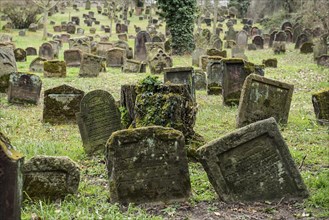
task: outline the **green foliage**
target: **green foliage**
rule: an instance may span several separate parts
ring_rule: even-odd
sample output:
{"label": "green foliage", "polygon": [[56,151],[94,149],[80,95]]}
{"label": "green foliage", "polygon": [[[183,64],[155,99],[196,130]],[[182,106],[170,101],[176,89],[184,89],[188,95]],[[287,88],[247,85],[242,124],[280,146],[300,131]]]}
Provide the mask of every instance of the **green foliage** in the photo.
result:
{"label": "green foliage", "polygon": [[239,12],[239,15],[242,17],[244,17],[247,12],[248,8],[250,4],[250,0],[230,0],[229,5],[227,6],[231,7],[235,7]]}
{"label": "green foliage", "polygon": [[196,0],[186,0],[182,1],[176,0],[157,0],[158,7],[161,11],[160,16],[164,17],[167,25],[170,31],[172,38],[172,46],[173,54],[183,55],[184,54],[188,54],[192,52],[195,47],[193,35],[194,28],[194,24],[196,9]]}
{"label": "green foliage", "polygon": [[139,81],[138,86],[138,93],[152,93],[153,95],[153,92],[157,91],[158,87],[163,83],[160,81],[159,81],[157,76],[148,75],[148,76],[143,79]]}

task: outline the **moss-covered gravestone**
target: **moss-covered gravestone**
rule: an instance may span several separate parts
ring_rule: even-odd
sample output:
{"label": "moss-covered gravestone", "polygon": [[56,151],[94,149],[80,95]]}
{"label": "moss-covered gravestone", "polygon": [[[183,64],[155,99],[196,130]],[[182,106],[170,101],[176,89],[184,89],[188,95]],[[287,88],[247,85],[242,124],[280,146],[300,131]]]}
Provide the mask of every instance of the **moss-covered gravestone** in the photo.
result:
{"label": "moss-covered gravestone", "polygon": [[195,86],[196,90],[205,90],[207,87],[206,73],[201,69],[197,68],[193,70],[195,71],[194,72],[195,76],[194,75]]}
{"label": "moss-covered gravestone", "polygon": [[14,54],[13,49],[13,47],[9,46],[0,46],[0,93],[5,93],[8,88],[9,84],[9,77],[12,72],[17,72],[17,68]]}
{"label": "moss-covered gravestone", "polygon": [[121,119],[120,112],[115,103],[113,96],[109,93],[105,91],[101,90],[95,90],[86,94],[81,101],[80,106],[80,112],[76,114],[81,137],[83,142],[84,151],[88,154],[92,154],[98,151],[103,153],[105,146],[106,142],[113,132],[121,129]]}
{"label": "moss-covered gravestone", "polygon": [[53,200],[64,197],[69,194],[74,194],[77,192],[80,180],[80,169],[76,163],[67,157],[39,156],[31,158],[28,162],[24,164],[23,170],[24,178],[24,191],[30,198],[37,199],[49,199]]}
{"label": "moss-covered gravestone", "polygon": [[268,67],[277,68],[278,62],[276,58],[269,58],[271,59],[267,59],[262,61],[263,65],[265,65],[265,67]]}
{"label": "moss-covered gravestone", "polygon": [[222,66],[220,61],[215,61],[213,62],[209,62],[207,66],[207,94],[210,95],[220,95],[222,92],[222,81],[223,75]]}
{"label": "moss-covered gravestone", "polygon": [[306,42],[302,44],[300,48],[300,52],[303,54],[306,54],[313,53],[313,49],[314,45],[312,42]]}
{"label": "moss-covered gravestone", "polygon": [[239,109],[237,119],[237,127],[241,127],[257,121],[269,118],[274,117],[277,122],[281,124],[286,124],[288,120],[289,113],[293,92],[293,85],[278,81],[259,76],[254,74],[250,74],[246,79],[244,83],[240,99],[239,105]]}
{"label": "moss-covered gravestone", "polygon": [[42,82],[39,76],[31,74],[21,73],[12,73],[10,76],[8,92],[7,91],[8,97],[8,102],[13,103],[24,103],[37,104],[39,100],[41,90]]}
{"label": "moss-covered gravestone", "polygon": [[49,61],[45,61],[43,65],[44,67],[44,77],[66,77],[66,65],[65,61],[53,60]]}
{"label": "moss-covered gravestone", "polygon": [[314,109],[315,114],[319,124],[325,125],[329,125],[329,88],[326,88],[312,95],[312,101]]}
{"label": "moss-covered gravestone", "polygon": [[201,162],[208,175],[210,181],[221,200],[228,202],[237,202],[275,200],[295,198],[303,198],[309,196],[300,174],[290,154],[288,147],[280,133],[278,126],[274,118],[271,118],[251,124],[221,138],[212,141],[198,149],[201,158]]}
{"label": "moss-covered gravestone", "polygon": [[191,189],[186,151],[184,145],[184,135],[179,131],[169,128],[155,126],[133,129],[122,130],[113,133],[107,143],[106,149],[107,167],[109,176],[110,196],[111,202],[117,202],[122,204],[135,203],[164,203],[187,200],[191,192]]}
{"label": "moss-covered gravestone", "polygon": [[15,58],[16,62],[26,62],[26,58],[27,54],[25,50],[21,48],[16,48],[14,51]]}
{"label": "moss-covered gravestone", "polygon": [[44,92],[44,102],[43,117],[43,121],[53,124],[60,124],[67,123],[76,122],[76,114],[80,109],[80,102],[84,95],[84,92],[64,84],[55,88],[49,89]]}
{"label": "moss-covered gravestone", "polygon": [[8,139],[0,132],[0,191],[1,189],[0,198],[0,219],[21,220],[21,208],[22,194],[23,180],[21,168],[22,168],[24,161],[23,155],[14,150]]}

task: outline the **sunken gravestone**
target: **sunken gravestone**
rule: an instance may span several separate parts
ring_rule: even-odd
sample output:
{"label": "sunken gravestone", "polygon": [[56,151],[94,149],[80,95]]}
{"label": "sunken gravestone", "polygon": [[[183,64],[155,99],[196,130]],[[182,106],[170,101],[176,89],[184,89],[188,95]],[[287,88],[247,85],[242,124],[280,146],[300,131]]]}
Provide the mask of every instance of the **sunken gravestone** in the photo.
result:
{"label": "sunken gravestone", "polygon": [[87,154],[92,154],[98,151],[102,153],[104,152],[106,142],[113,132],[121,129],[121,117],[120,112],[118,108],[112,95],[106,91],[102,90],[95,90],[86,94],[81,101],[80,106],[80,112],[76,114],[78,124],[83,144],[83,148]]}
{"label": "sunken gravestone", "polygon": [[24,103],[37,104],[39,100],[41,90],[42,82],[39,76],[33,74],[19,73],[12,73],[10,76],[8,92],[7,91],[8,97],[8,102],[11,103]]}
{"label": "sunken gravestone", "polygon": [[84,95],[84,92],[64,84],[55,88],[49,89],[44,92],[44,99],[43,120],[45,123],[58,124],[68,123],[72,122],[76,122],[76,114],[80,109],[80,102]]}
{"label": "sunken gravestone", "polygon": [[294,86],[286,83],[270,79],[260,76],[254,74],[250,74],[246,79],[244,83],[241,95],[239,104],[239,108],[237,120],[237,127],[242,127],[257,121],[269,118],[274,117],[277,122],[281,124],[286,124],[288,120],[289,113],[293,92]]}
{"label": "sunken gravestone", "polygon": [[319,124],[324,125],[324,124],[329,125],[329,88],[326,88],[312,95],[312,101],[316,117]]}
{"label": "sunken gravestone", "polygon": [[78,165],[68,157],[42,156],[35,156],[23,165],[24,184],[23,188],[28,197],[34,199],[48,199],[53,200],[63,198],[69,194],[75,194],[78,190],[80,179],[80,169]]}
{"label": "sunken gravestone", "polygon": [[80,77],[97,77],[102,69],[102,64],[105,59],[105,58],[98,56],[90,54],[84,53],[83,55],[80,69],[79,74]]}
{"label": "sunken gravestone", "polygon": [[9,77],[12,72],[17,72],[17,68],[14,53],[13,48],[9,46],[0,46],[0,93],[5,93],[8,88],[9,84]]}
{"label": "sunken gravestone", "polygon": [[66,65],[65,61],[53,60],[49,60],[51,61],[46,61],[43,63],[44,71],[44,77],[66,77]]}
{"label": "sunken gravestone", "polygon": [[111,202],[117,202],[122,204],[135,203],[139,204],[144,203],[166,203],[187,200],[191,192],[187,155],[185,150],[184,135],[180,132],[171,128],[167,128],[156,126],[125,130],[114,132],[111,136],[107,143],[106,149],[107,165],[109,180],[111,198]]}
{"label": "sunken gravestone", "polygon": [[21,169],[23,165],[24,161],[23,155],[16,151],[7,138],[0,132],[0,187],[1,191],[0,196],[0,219],[21,220],[21,208],[23,180],[22,171]]}
{"label": "sunken gravestone", "polygon": [[283,198],[303,198],[308,196],[307,190],[290,154],[288,147],[280,133],[278,126],[274,118],[270,118],[265,120],[256,122],[231,133],[221,138],[214,140],[198,149],[201,158],[201,162],[208,176],[209,180],[214,187],[220,199],[226,202],[237,202],[273,200],[279,200]]}

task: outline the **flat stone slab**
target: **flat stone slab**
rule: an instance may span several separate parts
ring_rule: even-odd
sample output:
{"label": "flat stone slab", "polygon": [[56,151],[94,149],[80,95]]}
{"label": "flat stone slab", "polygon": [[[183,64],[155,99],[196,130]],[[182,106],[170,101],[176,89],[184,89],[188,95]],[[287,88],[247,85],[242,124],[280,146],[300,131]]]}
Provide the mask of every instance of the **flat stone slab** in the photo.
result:
{"label": "flat stone slab", "polygon": [[133,203],[166,203],[176,201],[187,200],[191,192],[191,188],[188,167],[187,156],[184,141],[184,137],[182,133],[171,128],[166,128],[158,126],[153,126],[134,129],[130,129],[114,132],[111,136],[107,143],[106,153],[107,161],[107,167],[109,175],[110,194],[111,202],[118,202],[122,204]]}
{"label": "flat stone slab", "polygon": [[221,138],[214,140],[198,149],[203,167],[207,173],[209,179],[220,199],[226,202],[240,202],[274,200],[279,200],[284,197],[285,199],[294,198],[303,198],[308,196],[308,192],[290,154],[289,150],[281,134],[274,118],[270,118],[249,125],[231,133]]}
{"label": "flat stone slab", "polygon": [[74,194],[77,192],[80,180],[80,169],[76,163],[67,157],[41,156],[37,156],[30,159],[23,167],[24,180],[24,184],[23,188],[30,198],[46,198],[53,199],[62,198],[69,194]]}
{"label": "flat stone slab", "polygon": [[237,121],[237,127],[241,127],[257,121],[269,118],[274,117],[277,122],[281,124],[286,124],[288,121],[289,112],[293,93],[294,86],[293,85],[263,77],[255,74],[250,74],[246,79],[243,86],[239,103],[239,107]]}

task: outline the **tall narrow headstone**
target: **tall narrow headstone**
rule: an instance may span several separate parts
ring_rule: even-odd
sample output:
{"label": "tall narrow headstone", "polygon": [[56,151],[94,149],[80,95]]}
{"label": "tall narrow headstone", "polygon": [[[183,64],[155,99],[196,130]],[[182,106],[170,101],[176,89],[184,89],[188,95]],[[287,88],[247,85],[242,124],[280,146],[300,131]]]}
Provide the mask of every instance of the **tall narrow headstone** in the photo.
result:
{"label": "tall narrow headstone", "polygon": [[142,61],[146,61],[147,56],[145,43],[150,42],[151,42],[151,37],[149,33],[145,31],[139,31],[135,39],[135,46],[134,55],[135,59]]}
{"label": "tall narrow headstone", "polygon": [[0,93],[5,93],[8,88],[9,84],[9,77],[12,72],[17,72],[17,68],[14,54],[13,47],[9,46],[0,46]]}

